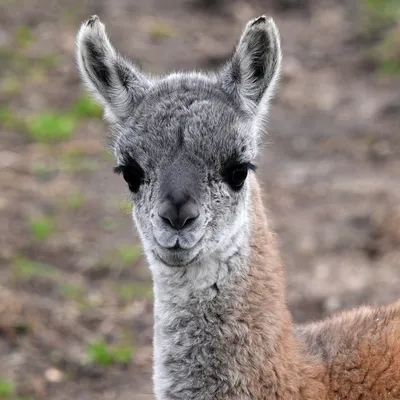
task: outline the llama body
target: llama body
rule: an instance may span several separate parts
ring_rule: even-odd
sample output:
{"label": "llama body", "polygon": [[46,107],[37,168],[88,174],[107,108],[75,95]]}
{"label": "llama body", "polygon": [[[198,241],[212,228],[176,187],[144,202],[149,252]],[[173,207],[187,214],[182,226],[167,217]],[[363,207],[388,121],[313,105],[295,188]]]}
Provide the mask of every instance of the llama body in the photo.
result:
{"label": "llama body", "polygon": [[[155,379],[158,399],[292,399],[299,398],[302,382],[300,355],[290,332],[292,328],[288,311],[284,308],[282,279],[279,257],[275,250],[274,236],[263,228],[264,218],[252,227],[258,232],[256,242],[248,242],[246,230],[240,230],[230,246],[221,254],[218,266],[209,266],[215,262],[215,257],[208,261],[207,270],[214,270],[214,274],[203,276],[198,265],[191,271],[171,271],[165,276],[155,276],[156,313],[155,334]],[[250,219],[261,216],[258,209],[257,215]],[[256,207],[263,207],[259,201]]]}
{"label": "llama body", "polygon": [[280,257],[277,252],[274,234],[268,230],[257,182],[253,182],[253,194],[256,223],[252,224],[255,241],[251,242],[250,253],[238,253],[236,245],[221,263],[235,271],[247,265],[240,273],[209,277],[202,277],[199,269],[188,274],[173,270],[173,276],[155,278],[156,301],[155,348],[155,379],[160,399],[214,399],[311,400],[400,399],[400,301],[388,307],[373,309],[366,307],[343,313],[321,322],[294,328],[284,301],[284,287]]}
{"label": "llama body", "polygon": [[283,273],[274,235],[269,229],[253,164],[266,119],[269,102],[279,75],[281,60],[279,34],[272,20],[262,17],[249,22],[230,61],[217,73],[210,75],[180,73],[157,79],[145,76],[115,51],[108,39],[103,25],[96,16],[82,25],[78,38],[78,64],[85,82],[104,106],[113,131],[112,147],[118,164],[116,172],[122,174],[130,189],[135,206],[133,214],[153,276],[155,296],[154,378],[156,400],[278,400],[400,399],[400,303],[376,310],[364,308],[337,316],[323,322],[295,328],[285,302]]}

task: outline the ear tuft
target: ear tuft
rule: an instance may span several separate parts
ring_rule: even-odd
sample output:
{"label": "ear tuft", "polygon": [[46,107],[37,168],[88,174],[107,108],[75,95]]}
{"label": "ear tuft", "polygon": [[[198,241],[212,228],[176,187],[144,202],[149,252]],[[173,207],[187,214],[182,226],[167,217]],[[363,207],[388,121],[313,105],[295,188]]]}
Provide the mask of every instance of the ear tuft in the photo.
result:
{"label": "ear tuft", "polygon": [[264,22],[264,24],[267,20],[267,17],[264,15],[263,15],[259,17],[254,19],[255,20],[250,21],[250,25],[253,26]]}
{"label": "ear tuft", "polygon": [[232,94],[238,94],[245,106],[250,106],[250,108],[257,108],[263,98],[267,97],[271,97],[279,76],[281,64],[281,53],[279,32],[272,18],[261,16],[248,22],[245,28],[231,60],[227,67],[222,74],[223,84],[224,88]]}
{"label": "ear tuft", "polygon": [[99,22],[99,17],[97,15],[93,15],[86,23],[86,25],[92,27],[98,20]]}
{"label": "ear tuft", "polygon": [[135,67],[118,54],[112,45],[107,35],[104,25],[96,15],[95,15],[81,25],[77,38],[77,60],[79,69],[83,80],[88,87],[105,107],[107,115],[113,120],[120,120],[128,117],[134,107],[143,96],[150,83]]}
{"label": "ear tuft", "polygon": [[258,135],[264,130],[268,114],[270,100],[274,93],[275,88],[279,79],[282,58],[279,32],[272,18],[263,15],[248,22],[231,59],[220,73],[219,78],[222,89],[238,102],[240,103],[241,107],[252,115],[255,134]]}

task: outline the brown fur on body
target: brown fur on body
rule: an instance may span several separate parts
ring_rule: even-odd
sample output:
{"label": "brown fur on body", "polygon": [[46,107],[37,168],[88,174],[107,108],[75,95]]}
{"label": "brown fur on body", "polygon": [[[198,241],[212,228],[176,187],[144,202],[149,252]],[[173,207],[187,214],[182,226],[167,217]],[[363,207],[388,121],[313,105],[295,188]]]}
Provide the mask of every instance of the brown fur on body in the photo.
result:
{"label": "brown fur on body", "polygon": [[[252,187],[252,253],[250,267],[250,277],[251,285],[247,299],[249,306],[248,322],[254,351],[253,365],[248,366],[248,373],[253,375],[255,399],[266,399],[365,400],[378,400],[400,399],[400,301],[388,306],[374,309],[365,307],[342,313],[324,321],[299,327],[295,330],[285,302],[283,272],[274,234],[269,230],[258,183],[253,178]],[[269,318],[275,317],[274,321],[265,320],[265,308],[269,310]],[[264,359],[261,371],[257,369],[260,359]]]}

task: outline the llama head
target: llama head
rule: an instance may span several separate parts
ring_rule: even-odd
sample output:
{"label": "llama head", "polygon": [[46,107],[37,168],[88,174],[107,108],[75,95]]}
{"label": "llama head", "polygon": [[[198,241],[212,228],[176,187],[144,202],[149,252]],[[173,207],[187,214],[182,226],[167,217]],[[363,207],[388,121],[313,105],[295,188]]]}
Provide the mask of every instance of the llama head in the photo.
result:
{"label": "llama head", "polygon": [[151,261],[155,259],[165,266],[183,266],[195,263],[224,247],[244,226],[248,217],[249,183],[247,177],[254,168],[252,163],[256,155],[258,140],[264,128],[269,102],[279,75],[281,60],[279,35],[273,20],[263,16],[248,23],[232,57],[222,69],[214,74],[174,73],[162,78],[147,77],[131,63],[119,55],[109,41],[103,23],[95,16],[82,25],[78,35],[78,64],[83,80],[105,108],[105,114],[111,125],[113,148],[117,163],[116,172],[122,175],[129,187],[134,205],[133,215],[147,255]]}

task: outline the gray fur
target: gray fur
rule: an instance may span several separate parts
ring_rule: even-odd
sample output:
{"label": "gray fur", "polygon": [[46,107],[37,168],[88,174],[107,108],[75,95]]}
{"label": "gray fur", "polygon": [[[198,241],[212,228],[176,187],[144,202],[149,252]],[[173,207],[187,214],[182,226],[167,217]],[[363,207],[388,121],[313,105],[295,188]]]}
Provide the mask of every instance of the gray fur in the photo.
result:
{"label": "gray fur", "polygon": [[[232,310],[240,307],[245,292],[250,244],[250,191],[248,178],[240,191],[232,191],[221,177],[221,171],[232,158],[241,163],[251,163],[257,154],[257,143],[267,115],[268,104],[279,75],[281,57],[278,31],[272,19],[261,17],[248,23],[232,58],[221,70],[213,74],[177,73],[161,78],[148,78],[118,54],[108,40],[104,27],[96,16],[83,24],[78,36],[78,64],[84,81],[105,107],[113,135],[112,145],[118,165],[128,164],[134,159],[144,171],[144,178],[139,190],[131,195],[134,205],[133,215],[153,275],[155,296],[154,381],[157,400],[251,399],[245,378],[240,375],[240,363],[246,362],[246,355],[240,354],[240,342],[246,338],[246,328],[229,319]],[[185,229],[177,231],[164,223],[158,214],[166,179],[178,178],[184,172],[192,177],[198,195],[197,202],[201,205],[199,217]],[[183,250],[178,252],[169,251],[178,240]]]}

